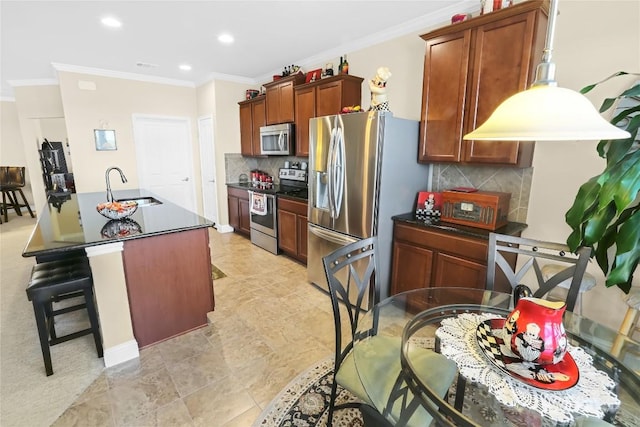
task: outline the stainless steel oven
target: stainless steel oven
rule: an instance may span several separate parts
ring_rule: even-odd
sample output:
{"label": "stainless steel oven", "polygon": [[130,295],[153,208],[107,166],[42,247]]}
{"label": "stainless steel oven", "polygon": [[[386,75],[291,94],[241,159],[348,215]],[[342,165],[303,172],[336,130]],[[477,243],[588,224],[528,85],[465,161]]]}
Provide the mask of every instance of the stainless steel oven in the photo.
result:
{"label": "stainless steel oven", "polygon": [[277,213],[276,196],[272,194],[249,190],[250,201],[250,234],[252,243],[265,249],[275,254],[278,254],[277,227]]}

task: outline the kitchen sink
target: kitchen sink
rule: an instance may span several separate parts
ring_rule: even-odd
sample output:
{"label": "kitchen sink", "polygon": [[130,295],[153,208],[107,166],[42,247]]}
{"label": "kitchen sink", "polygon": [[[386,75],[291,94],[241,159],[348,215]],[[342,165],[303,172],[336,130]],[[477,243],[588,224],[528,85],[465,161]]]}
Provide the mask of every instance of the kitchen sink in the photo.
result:
{"label": "kitchen sink", "polygon": [[137,198],[125,199],[120,199],[116,201],[121,203],[128,202],[136,202],[138,206],[138,207],[142,207],[151,206],[162,204],[162,202],[158,200],[153,197],[141,197]]}

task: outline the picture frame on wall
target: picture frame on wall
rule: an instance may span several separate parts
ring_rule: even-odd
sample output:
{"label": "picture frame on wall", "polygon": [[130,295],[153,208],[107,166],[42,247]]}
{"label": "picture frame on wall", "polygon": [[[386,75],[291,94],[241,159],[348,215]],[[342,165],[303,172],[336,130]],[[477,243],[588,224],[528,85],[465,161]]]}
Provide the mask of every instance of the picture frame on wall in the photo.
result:
{"label": "picture frame on wall", "polygon": [[115,130],[94,129],[94,134],[96,150],[99,151],[110,151],[117,150],[116,138],[115,134]]}

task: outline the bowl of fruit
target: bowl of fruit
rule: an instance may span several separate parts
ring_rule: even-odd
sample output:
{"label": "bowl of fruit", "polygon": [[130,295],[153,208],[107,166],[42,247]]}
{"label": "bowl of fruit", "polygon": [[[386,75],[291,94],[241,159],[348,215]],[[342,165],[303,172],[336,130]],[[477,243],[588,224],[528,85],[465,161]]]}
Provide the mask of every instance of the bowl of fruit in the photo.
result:
{"label": "bowl of fruit", "polygon": [[98,204],[96,208],[99,213],[105,217],[114,220],[119,220],[131,216],[137,209],[137,203],[133,201],[129,202],[118,202],[115,201],[111,202],[107,202]]}

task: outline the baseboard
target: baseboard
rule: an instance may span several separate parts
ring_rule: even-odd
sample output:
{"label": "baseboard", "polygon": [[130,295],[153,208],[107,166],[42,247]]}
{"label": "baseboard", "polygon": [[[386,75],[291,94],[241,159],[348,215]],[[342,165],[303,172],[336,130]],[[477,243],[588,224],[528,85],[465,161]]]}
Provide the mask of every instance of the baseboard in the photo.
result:
{"label": "baseboard", "polygon": [[216,224],[215,228],[216,228],[218,232],[223,233],[229,233],[234,231],[234,228],[229,225],[226,225]]}
{"label": "baseboard", "polygon": [[107,368],[139,357],[139,350],[137,342],[134,338],[133,340],[105,349],[103,358],[105,366]]}

